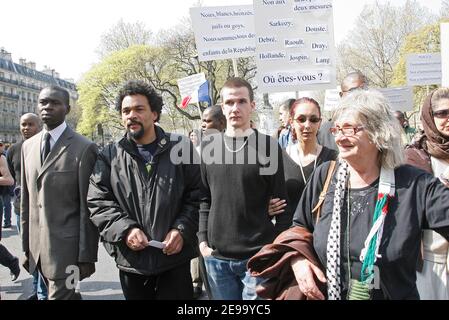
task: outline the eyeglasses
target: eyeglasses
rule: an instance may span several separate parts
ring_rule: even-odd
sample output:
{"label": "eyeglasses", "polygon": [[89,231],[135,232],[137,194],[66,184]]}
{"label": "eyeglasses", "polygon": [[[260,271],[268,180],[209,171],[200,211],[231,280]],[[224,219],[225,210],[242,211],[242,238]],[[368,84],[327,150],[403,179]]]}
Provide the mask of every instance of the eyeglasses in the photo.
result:
{"label": "eyeglasses", "polygon": [[432,111],[433,118],[434,117],[440,119],[445,119],[449,118],[449,109],[443,109],[445,110]]}
{"label": "eyeglasses", "polygon": [[304,123],[308,120],[312,123],[317,123],[321,121],[321,118],[314,116],[308,117],[304,116],[300,116],[297,118],[293,120],[297,122],[298,123]]}
{"label": "eyeglasses", "polygon": [[348,126],[341,128],[337,126],[329,129],[332,135],[337,136],[340,131],[341,131],[344,136],[352,136],[356,134],[358,132],[363,130],[364,128],[365,127],[361,126],[356,127]]}

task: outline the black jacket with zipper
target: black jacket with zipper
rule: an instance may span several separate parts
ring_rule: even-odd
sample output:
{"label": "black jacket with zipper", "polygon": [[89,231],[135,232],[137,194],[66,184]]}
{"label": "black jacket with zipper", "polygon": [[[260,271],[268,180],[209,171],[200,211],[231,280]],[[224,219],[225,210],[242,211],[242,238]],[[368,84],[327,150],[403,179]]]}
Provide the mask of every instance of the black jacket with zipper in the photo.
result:
{"label": "black jacket with zipper", "polygon": [[[108,253],[114,258],[119,269],[128,272],[146,275],[158,274],[187,262],[195,256],[194,246],[197,245],[196,235],[198,224],[200,169],[193,145],[187,137],[166,133],[160,127],[155,126],[158,141],[158,145],[152,161],[150,173],[147,172],[145,161],[139,153],[136,145],[126,134],[120,141],[104,148],[97,161],[89,183],[88,202],[92,221],[99,229],[101,238]],[[139,228],[144,231],[149,240],[163,241],[171,228],[180,230],[184,240],[183,249],[177,254],[169,256],[163,254],[161,249],[150,247],[138,252],[132,251],[125,243],[125,237],[131,228]]]}

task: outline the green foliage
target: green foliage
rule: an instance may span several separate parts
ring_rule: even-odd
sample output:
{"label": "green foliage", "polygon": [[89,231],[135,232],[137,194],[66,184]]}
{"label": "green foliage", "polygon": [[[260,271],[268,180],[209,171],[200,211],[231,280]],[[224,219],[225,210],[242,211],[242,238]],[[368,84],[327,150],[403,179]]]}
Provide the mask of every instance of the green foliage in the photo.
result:
{"label": "green foliage", "polygon": [[[157,47],[152,47],[145,45],[136,45],[110,54],[88,72],[78,85],[79,99],[78,103],[83,110],[81,120],[78,124],[78,131],[94,139],[97,126],[100,122],[106,132],[116,136],[117,130],[122,130],[119,114],[114,109],[114,100],[122,83],[131,79],[140,79],[149,83],[162,95],[164,102],[161,124],[169,131],[186,131],[193,127],[197,127],[200,114],[197,105],[189,105],[185,110],[179,107],[181,101],[177,80],[193,74],[204,72],[210,83],[210,93],[213,105],[219,98],[219,90],[224,82],[233,74],[231,60],[200,62],[197,57],[192,29],[183,27],[184,28],[176,28],[160,36],[161,40]],[[249,80],[255,76],[255,67],[254,58],[238,59],[239,75]],[[200,109],[204,110],[207,104],[201,103]]]}
{"label": "green foliage", "polygon": [[115,129],[120,129],[120,116],[114,106],[119,87],[127,80],[132,79],[142,79],[142,72],[145,68],[146,63],[158,59],[161,55],[161,50],[143,45],[139,45],[115,52],[106,57],[103,61],[94,66],[83,78],[78,85],[79,98],[78,102],[82,109],[82,116],[77,128],[79,132],[85,135],[93,137],[98,124],[102,123],[103,127],[112,131]]}
{"label": "green foliage", "polygon": [[[410,34],[405,38],[404,43],[400,50],[399,61],[395,67],[391,84],[392,87],[399,86],[404,86],[407,84],[406,73],[406,62],[408,54],[419,53],[435,53],[440,52],[440,23],[449,21],[449,19],[445,19],[433,24],[427,25],[415,32]],[[437,87],[436,85],[434,86],[418,86],[414,88],[414,95],[415,99],[414,104],[414,109],[418,110],[422,104],[423,101],[428,92]]]}

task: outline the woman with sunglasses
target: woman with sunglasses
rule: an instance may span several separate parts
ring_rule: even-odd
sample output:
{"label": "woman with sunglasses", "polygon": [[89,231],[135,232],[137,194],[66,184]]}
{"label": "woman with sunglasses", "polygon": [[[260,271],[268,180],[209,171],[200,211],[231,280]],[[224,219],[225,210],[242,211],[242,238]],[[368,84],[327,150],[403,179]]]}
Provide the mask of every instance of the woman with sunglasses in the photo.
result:
{"label": "woman with sunglasses", "polygon": [[[291,267],[292,277],[298,285],[299,291],[309,299],[328,299],[332,300],[349,299],[391,299],[395,300],[420,299],[416,284],[416,265],[419,254],[422,229],[432,229],[449,239],[449,191],[439,179],[424,171],[409,165],[403,165],[403,152],[400,127],[383,95],[376,90],[356,91],[341,101],[333,116],[334,126],[331,130],[339,150],[339,160],[333,173],[332,179],[321,207],[321,214],[317,217],[311,212],[319,200],[331,163],[325,163],[316,169],[305,189],[295,212],[292,227],[280,235],[278,239],[288,234],[288,242],[281,250],[290,250],[278,260]],[[250,261],[249,267],[259,266],[258,261]],[[263,261],[270,261],[270,257],[265,256]]]}
{"label": "woman with sunglasses", "polygon": [[[289,205],[292,211],[294,211],[298,203],[304,189],[311,175],[320,164],[337,158],[337,152],[324,146],[319,145],[317,139],[317,135],[321,122],[321,110],[318,102],[312,98],[304,97],[295,101],[292,105],[290,111],[290,125],[292,132],[292,144],[287,145],[286,150],[287,156],[284,155],[284,171]],[[277,198],[271,200],[269,208],[270,215],[275,215],[284,212],[284,209],[287,205],[286,200]]]}
{"label": "woman with sunglasses", "polygon": [[[410,164],[418,167],[432,174],[449,187],[449,88],[441,88],[436,90],[427,97],[421,111],[421,118],[424,131],[424,135],[417,142],[406,149],[406,162]],[[423,246],[422,250],[423,260],[419,267],[417,275],[417,284],[421,299],[442,300],[449,300],[449,270],[448,266],[449,256],[449,242],[439,234],[431,230],[424,230],[422,240]]]}

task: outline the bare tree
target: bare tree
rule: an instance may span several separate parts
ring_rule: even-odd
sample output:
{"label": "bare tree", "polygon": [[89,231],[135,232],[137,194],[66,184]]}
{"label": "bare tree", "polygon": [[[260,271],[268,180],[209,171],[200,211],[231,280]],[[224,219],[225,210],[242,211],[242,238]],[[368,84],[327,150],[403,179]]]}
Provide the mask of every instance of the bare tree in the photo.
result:
{"label": "bare tree", "polygon": [[[229,77],[233,75],[232,60],[224,60],[199,61],[198,54],[195,43],[194,35],[190,20],[186,18],[178,25],[171,29],[161,32],[158,36],[158,46],[165,48],[169,59],[176,72],[172,73],[173,80],[166,89],[172,92],[171,96],[172,105],[185,116],[191,120],[200,119],[196,108],[191,108],[191,113],[187,116],[186,111],[179,109],[177,101],[179,94],[177,87],[173,92],[173,85],[176,85],[176,79],[203,72],[210,84],[209,93],[213,104],[217,103],[220,97],[220,89],[222,85]],[[253,58],[241,58],[237,60],[237,66],[241,77],[251,81],[255,76],[256,70],[256,66]],[[200,107],[203,111],[206,105],[201,104]]]}
{"label": "bare tree", "polygon": [[412,32],[429,23],[437,18],[415,0],[409,0],[401,7],[394,7],[390,2],[382,3],[376,0],[374,4],[365,6],[356,23],[356,27],[352,30],[351,35],[347,37],[343,43],[338,46],[339,66],[338,70],[340,79],[347,73],[353,71],[361,71],[366,75],[373,86],[386,87],[390,84],[393,74],[394,68],[398,61],[400,48],[406,36]]}
{"label": "bare tree", "polygon": [[146,28],[145,24],[139,21],[132,23],[128,23],[123,21],[123,19],[121,19],[101,36],[101,41],[98,50],[100,57],[104,57],[109,54],[113,52],[128,48],[134,45],[150,45],[152,38],[152,32]]}

